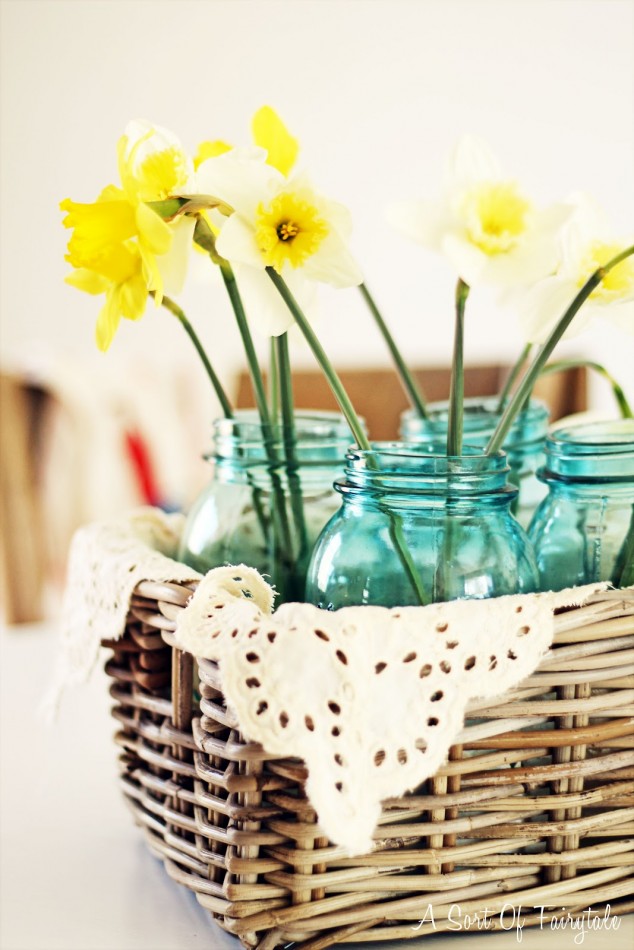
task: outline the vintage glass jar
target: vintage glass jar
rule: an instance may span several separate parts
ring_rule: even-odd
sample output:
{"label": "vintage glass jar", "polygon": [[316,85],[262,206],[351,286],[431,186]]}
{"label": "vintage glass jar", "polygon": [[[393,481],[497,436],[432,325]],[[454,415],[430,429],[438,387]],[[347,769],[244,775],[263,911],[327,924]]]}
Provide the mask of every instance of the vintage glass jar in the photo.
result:
{"label": "vintage glass jar", "polygon": [[214,463],[212,479],[193,505],[187,518],[180,550],[180,559],[201,572],[226,563],[246,563],[264,574],[280,593],[276,603],[303,599],[307,566],[314,542],[321,530],[338,506],[338,498],[332,484],[342,472],[346,451],[352,440],[350,431],[342,416],[334,412],[296,412],[294,440],[282,424],[272,426],[270,432],[265,432],[255,411],[242,411],[233,419],[217,419],[213,426],[213,449],[207,458]]}
{"label": "vintage glass jar", "polygon": [[634,420],[625,420],[565,427],[552,433],[546,441],[546,462],[538,475],[548,487],[548,494],[537,510],[529,528],[529,535],[535,547],[541,590],[561,589],[570,586],[609,580],[617,585],[632,572],[634,528]]}
{"label": "vintage glass jar", "polygon": [[[371,451],[350,450],[344,476],[335,485],[342,498],[341,508],[328,523],[317,542],[308,573],[307,600],[326,609],[365,604],[400,606],[462,598],[480,598],[535,590],[537,582],[535,562],[528,539],[509,509],[518,492],[507,483],[508,467],[504,452],[485,457],[478,448],[465,447],[464,457],[446,458],[438,445],[427,454],[406,443],[375,443]],[[418,596],[412,569],[417,579],[422,596]]]}
{"label": "vintage glass jar", "polygon": [[[527,526],[538,504],[547,492],[535,475],[544,462],[544,444],[548,429],[549,411],[545,404],[536,399],[531,399],[529,405],[516,418],[506,438],[504,446],[511,472],[508,479],[518,487],[518,496],[513,505],[513,513],[523,527]],[[485,397],[470,397],[465,399],[463,423],[464,439],[469,445],[485,448],[500,418],[498,396]],[[429,418],[423,418],[411,409],[402,414],[400,435],[405,442],[427,443],[431,440],[443,440],[447,433],[449,406],[447,400],[428,404]]]}

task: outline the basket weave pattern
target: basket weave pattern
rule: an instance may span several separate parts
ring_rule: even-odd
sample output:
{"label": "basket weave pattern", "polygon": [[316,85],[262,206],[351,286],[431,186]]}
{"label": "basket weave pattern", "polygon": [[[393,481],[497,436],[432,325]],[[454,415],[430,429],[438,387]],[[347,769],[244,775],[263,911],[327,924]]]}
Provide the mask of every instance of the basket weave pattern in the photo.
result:
{"label": "basket weave pattern", "polygon": [[171,878],[190,888],[221,927],[239,936],[244,946],[268,950],[296,940],[303,950],[320,950],[338,942],[411,938],[446,929],[467,929],[467,918],[489,911],[489,930],[499,927],[503,905],[519,907],[526,926],[569,912],[600,911],[609,902],[613,915],[634,911],[634,590],[597,594],[589,604],[557,613],[553,651],[528,680],[495,700],[469,706],[467,722],[443,769],[414,792],[385,802],[372,854],[350,859],[323,837],[302,787],[306,772],[301,762],[274,758],[244,739],[222,696],[216,663],[186,655],[174,646],[175,619],[192,592],[184,586],[143,582],[136,590],[123,639],[104,643],[114,651],[106,669],[111,674],[122,789],[152,852],[162,859]]}

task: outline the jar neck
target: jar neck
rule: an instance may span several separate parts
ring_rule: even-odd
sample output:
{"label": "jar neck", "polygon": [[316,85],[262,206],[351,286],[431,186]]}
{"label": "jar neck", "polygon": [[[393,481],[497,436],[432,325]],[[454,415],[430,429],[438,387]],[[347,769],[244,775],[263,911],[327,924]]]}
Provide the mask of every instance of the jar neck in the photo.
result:
{"label": "jar neck", "polygon": [[277,465],[286,466],[289,457],[300,466],[342,464],[348,448],[353,440],[349,427],[342,416],[335,412],[296,412],[294,418],[294,425],[292,429],[279,422],[263,427],[255,410],[241,410],[231,419],[222,418],[214,421],[212,429],[213,441],[212,451],[207,457],[218,464],[235,465],[241,468],[271,467]]}
{"label": "jar neck", "polygon": [[[484,447],[493,433],[500,418],[499,403],[499,395],[486,397],[468,397],[464,401],[463,428],[466,440],[472,445]],[[549,411],[545,404],[536,399],[531,399],[528,406],[517,416],[505,440],[505,451],[518,450],[541,443],[547,435],[549,415]],[[403,437],[412,441],[422,441],[438,439],[444,436],[447,431],[449,414],[449,401],[439,401],[428,404],[429,418],[422,418],[413,410],[408,410],[402,417],[401,430]]]}
{"label": "jar neck", "polygon": [[491,456],[482,455],[477,448],[465,447],[463,456],[447,458],[439,444],[433,453],[420,453],[409,443],[388,443],[373,443],[371,451],[350,450],[346,457],[345,478],[336,483],[337,490],[352,500],[365,496],[380,499],[382,504],[401,504],[407,499],[443,503],[449,500],[470,503],[487,500],[505,505],[512,501],[518,492],[507,484],[508,466],[503,451]]}
{"label": "jar neck", "polygon": [[634,485],[634,420],[624,419],[619,421],[565,427],[555,431],[547,438],[545,448],[545,465],[539,474],[542,480],[566,483],[585,484],[589,486],[610,483],[628,485]]}

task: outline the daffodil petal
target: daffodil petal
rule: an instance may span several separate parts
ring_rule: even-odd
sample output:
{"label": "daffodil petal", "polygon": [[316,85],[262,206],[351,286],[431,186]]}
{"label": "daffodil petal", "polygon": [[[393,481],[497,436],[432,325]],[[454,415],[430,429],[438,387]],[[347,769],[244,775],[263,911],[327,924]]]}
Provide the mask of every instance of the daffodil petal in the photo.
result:
{"label": "daffodil petal", "polygon": [[265,263],[256,242],[254,229],[238,214],[233,214],[230,218],[225,220],[216,242],[217,253],[232,263],[246,264],[254,268],[264,269]]}
{"label": "daffodil petal", "polygon": [[387,206],[386,213],[388,223],[399,233],[433,250],[437,251],[441,249],[442,239],[447,230],[450,223],[450,219],[447,207],[439,203],[430,202],[421,200],[414,202],[393,202]]}
{"label": "daffodil petal", "polygon": [[164,291],[162,275],[158,265],[156,255],[150,252],[140,243],[139,250],[143,267],[143,276],[148,290],[154,292],[155,298],[155,303],[157,307],[161,305]]}
{"label": "daffodil petal", "polygon": [[349,238],[352,232],[353,226],[352,216],[348,208],[344,205],[338,202],[325,198],[321,198],[319,203],[322,214],[328,220],[330,227],[336,231],[344,239]]}
{"label": "daffodil petal", "polygon": [[200,164],[197,175],[197,193],[213,196],[220,199],[248,219],[253,219],[260,203],[268,200],[284,182],[283,176],[274,168],[266,163],[266,151],[258,148],[234,149],[230,152],[208,160]]}
{"label": "daffodil petal", "polygon": [[255,143],[267,151],[267,163],[279,170],[286,177],[295,164],[299,151],[299,143],[289,132],[282,120],[270,106],[263,106],[254,115],[252,121],[252,130]]}
{"label": "daffodil petal", "polygon": [[624,301],[616,303],[610,306],[607,312],[610,319],[615,324],[622,330],[630,334],[634,334],[634,302],[631,298]]}
{"label": "daffodil petal", "polygon": [[154,254],[166,254],[169,249],[172,239],[172,229],[159,215],[144,203],[140,203],[136,209],[136,220],[142,243]]}
{"label": "daffodil petal", "polygon": [[482,181],[495,181],[501,179],[501,170],[498,160],[484,141],[472,135],[464,135],[458,142],[447,164],[445,172],[445,186],[449,191],[453,191],[457,188],[467,187]]}
{"label": "daffodil petal", "polygon": [[553,237],[543,237],[526,243],[505,254],[493,255],[486,255],[486,261],[478,279],[480,283],[495,285],[501,288],[531,284],[553,274],[557,269],[560,258],[560,247]]}
{"label": "daffodil petal", "polygon": [[[545,341],[572,301],[579,289],[573,281],[557,276],[546,277],[524,292],[517,300],[518,314],[525,338],[528,342],[541,344]],[[582,308],[574,319],[565,336],[571,336],[580,331],[588,321],[587,308]]]}
{"label": "daffodil petal", "polygon": [[217,157],[232,150],[233,146],[221,140],[210,141],[206,140],[199,144],[194,160],[194,167],[197,171],[199,167],[206,159]]}
{"label": "daffodil petal", "polygon": [[98,295],[106,292],[111,284],[106,278],[90,270],[83,268],[78,268],[66,276],[64,279],[66,283],[74,287],[92,295]]}
{"label": "daffodil petal", "polygon": [[96,327],[96,340],[98,348],[103,352],[107,351],[111,344],[119,324],[121,316],[119,301],[119,293],[118,288],[112,288],[107,294],[105,303],[98,316]]}
{"label": "daffodil petal", "polygon": [[441,243],[441,250],[449,260],[461,279],[470,286],[475,286],[480,282],[487,263],[488,258],[480,249],[476,247],[466,238],[459,233],[444,234]]}
{"label": "daffodil petal", "polygon": [[142,274],[139,274],[119,287],[119,303],[121,315],[130,320],[139,320],[144,314],[147,302],[148,292],[147,285]]}
{"label": "daffodil petal", "polygon": [[[294,325],[294,318],[267,274],[264,270],[246,266],[237,265],[234,270],[249,322],[257,332],[267,337],[278,336]],[[293,281],[293,290],[297,290],[297,283]],[[284,275],[289,277],[289,286],[292,279],[289,275]]]}
{"label": "daffodil petal", "polygon": [[172,238],[170,247],[166,254],[156,256],[156,263],[161,275],[165,291],[169,294],[179,294],[183,287],[187,273],[189,260],[193,243],[193,235],[196,224],[195,217],[186,216],[180,218],[171,226]]}
{"label": "daffodil petal", "polygon": [[325,283],[340,288],[359,285],[363,280],[362,272],[344,242],[336,231],[330,231],[320,245],[316,253],[306,260],[302,267],[303,272],[307,278]]}

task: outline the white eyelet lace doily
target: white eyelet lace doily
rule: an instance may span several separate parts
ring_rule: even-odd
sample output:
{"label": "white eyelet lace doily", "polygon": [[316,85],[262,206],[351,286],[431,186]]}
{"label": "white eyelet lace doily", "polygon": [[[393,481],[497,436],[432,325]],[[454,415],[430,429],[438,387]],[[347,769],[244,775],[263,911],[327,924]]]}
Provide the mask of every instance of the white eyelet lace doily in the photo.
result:
{"label": "white eyelet lace doily", "polygon": [[[243,565],[212,569],[202,580],[177,622],[177,643],[193,655],[218,661],[224,694],[248,740],[258,742],[271,754],[302,759],[308,768],[307,792],[325,836],[354,855],[370,850],[382,800],[414,788],[437,771],[462,728],[467,703],[476,697],[490,697],[508,690],[529,676],[552,644],[554,608],[581,604],[606,584],[536,595],[523,595],[404,608],[352,607],[330,612],[305,604],[286,604],[272,614],[274,591],[256,571]],[[65,632],[66,680],[85,677],[95,660],[101,638],[115,639],[123,633],[128,600],[138,580],[190,582],[200,575],[171,560],[180,524],[177,518],[146,509],[125,522],[82,529],[72,550],[66,604]]]}

